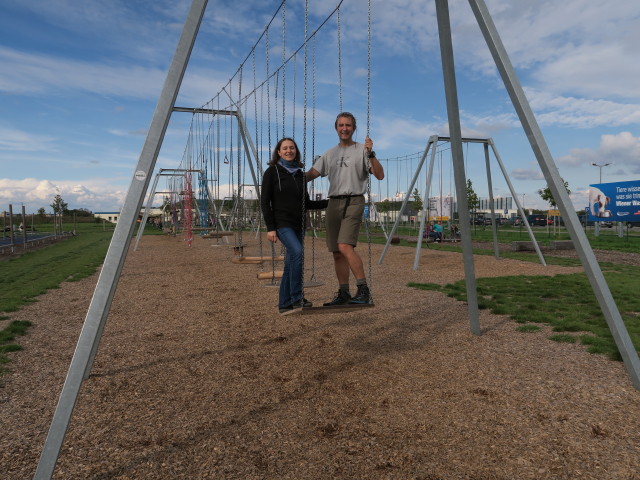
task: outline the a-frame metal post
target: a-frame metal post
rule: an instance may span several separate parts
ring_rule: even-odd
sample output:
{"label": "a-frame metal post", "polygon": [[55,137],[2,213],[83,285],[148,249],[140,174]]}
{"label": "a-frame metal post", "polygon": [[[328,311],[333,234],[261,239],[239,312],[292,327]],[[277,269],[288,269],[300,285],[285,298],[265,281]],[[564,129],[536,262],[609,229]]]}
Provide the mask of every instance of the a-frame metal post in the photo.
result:
{"label": "a-frame metal post", "polygon": [[495,157],[502,172],[504,178],[507,184],[513,199],[515,201],[516,205],[533,245],[542,265],[546,267],[546,262],[526,216],[522,205],[519,203],[518,196],[509,178],[508,174],[495,145],[493,139],[489,138],[487,140],[490,145]]}
{"label": "a-frame metal post", "polygon": [[491,221],[492,234],[494,250],[494,255],[496,259],[499,259],[499,248],[497,234],[495,210],[495,206],[493,192],[492,178],[491,173],[489,151],[487,142],[483,142],[483,147],[488,186]]}
{"label": "a-frame metal post", "polygon": [[454,176],[458,201],[460,221],[461,239],[463,254],[468,311],[471,331],[477,335],[481,334],[479,319],[473,251],[470,227],[470,219],[467,196],[463,153],[458,101],[450,23],[448,5],[448,0],[436,0],[436,8],[444,82],[452,153]]}
{"label": "a-frame metal post", "polygon": [[383,261],[391,242],[392,237],[399,225],[402,214],[405,210],[409,197],[409,192],[413,191],[413,189],[423,165],[427,157],[430,148],[434,147],[435,143],[437,140],[437,136],[432,136],[429,140],[414,175],[404,199],[400,210],[397,216],[393,227],[387,239],[387,241],[380,258],[377,264],[382,264]]}
{"label": "a-frame metal post", "polygon": [[[500,74],[547,183],[558,205],[587,276],[624,362],[625,366],[635,388],[640,390],[640,360],[591,247],[583,230],[545,140],[503,45],[493,21],[483,0],[468,0]],[[442,0],[436,0],[437,5]]]}
{"label": "a-frame metal post", "polygon": [[[201,172],[201,170],[175,169],[160,169],[156,175],[150,192],[148,196],[147,204],[137,232],[133,250],[136,251],[141,237],[144,231],[148,218],[150,210],[152,206],[153,200],[157,192],[156,191],[158,181],[160,176],[183,176],[188,172]],[[173,173],[163,173],[168,171],[175,172]]]}
{"label": "a-frame metal post", "polygon": [[431,160],[428,171],[426,181],[425,189],[423,197],[425,199],[423,202],[423,211],[421,216],[416,245],[416,249],[414,257],[414,261],[413,270],[418,270],[419,266],[420,258],[422,247],[423,233],[425,230],[425,223],[430,213],[431,206],[430,201],[430,190],[433,177],[433,172],[438,144],[438,138],[437,136],[433,142],[434,136],[429,139],[432,143]]}
{"label": "a-frame metal post", "polygon": [[[489,157],[488,146],[490,145],[503,176],[515,201],[528,233],[542,265],[547,265],[522,207],[518,201],[518,197],[496,148],[495,144],[491,138],[463,138],[461,142],[480,143],[484,144],[484,149],[490,199],[493,205],[493,191],[491,171],[489,164]],[[427,184],[424,195],[426,206],[423,210],[420,220],[420,233],[424,230],[425,220],[428,214],[429,204],[429,192],[433,177],[433,168],[438,142],[442,141],[451,142],[451,137],[443,137],[436,135],[431,135],[427,144],[426,153],[431,149],[431,161],[427,175]],[[406,209],[409,198],[408,192],[403,201],[390,234],[380,256],[378,264],[382,264],[391,243],[391,238],[395,232]],[[422,246],[422,235],[419,233],[416,244],[416,251],[412,268],[417,271],[420,266],[420,254]],[[408,191],[412,191],[427,155],[423,154],[414,175]],[[497,233],[493,222],[492,224],[495,258],[499,258]],[[491,214],[495,217],[495,209],[491,209]]]}
{"label": "a-frame metal post", "polygon": [[134,174],[98,280],[52,421],[34,478],[38,480],[51,479],[64,438],[83,379],[87,377],[91,369],[91,355],[97,348],[118,282],[139,213],[169,121],[208,0],[193,0],[177,47],[164,83],[138,163]]}

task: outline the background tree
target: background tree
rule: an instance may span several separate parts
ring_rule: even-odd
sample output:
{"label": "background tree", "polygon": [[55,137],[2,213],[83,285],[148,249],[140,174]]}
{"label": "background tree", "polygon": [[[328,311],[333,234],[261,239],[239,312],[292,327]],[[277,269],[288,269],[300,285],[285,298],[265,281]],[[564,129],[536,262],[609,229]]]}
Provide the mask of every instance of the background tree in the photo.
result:
{"label": "background tree", "polygon": [[376,205],[376,209],[381,213],[387,212],[391,210],[391,203],[388,199],[384,199],[383,201],[377,203]]}
{"label": "background tree", "polygon": [[[554,210],[557,204],[557,203],[553,196],[551,191],[548,185],[543,189],[538,189],[538,193],[544,201],[547,201]],[[569,188],[568,182],[563,179],[562,180],[565,188],[568,194],[572,193]]]}
{"label": "background tree", "polygon": [[54,198],[53,203],[51,204],[54,214],[61,215],[65,214],[68,210],[68,205],[62,198],[60,194],[57,194]]}
{"label": "background tree", "polygon": [[479,207],[480,203],[479,198],[472,186],[472,183],[470,179],[467,179],[467,195],[468,207],[470,212],[474,212]]}
{"label": "background tree", "polygon": [[38,216],[43,217],[46,215],[46,212],[44,207],[40,207],[37,211]]}
{"label": "background tree", "polygon": [[419,189],[415,188],[413,194],[413,207],[416,212],[420,212],[421,211],[423,207],[423,203],[418,190]]}
{"label": "background tree", "polygon": [[74,214],[79,217],[93,217],[93,213],[89,210],[85,208],[81,208],[77,209],[72,209],[67,211],[66,213],[70,215],[74,215]]}

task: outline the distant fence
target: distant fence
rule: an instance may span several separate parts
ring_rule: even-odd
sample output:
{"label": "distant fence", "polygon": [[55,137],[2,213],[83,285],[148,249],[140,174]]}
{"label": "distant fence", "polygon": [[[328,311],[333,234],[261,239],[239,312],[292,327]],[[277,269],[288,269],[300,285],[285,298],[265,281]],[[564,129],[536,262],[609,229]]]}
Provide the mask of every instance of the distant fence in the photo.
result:
{"label": "distant fence", "polygon": [[17,235],[13,238],[13,244],[10,237],[4,238],[0,238],[0,256],[16,254],[29,250],[34,250],[41,247],[55,243],[60,240],[73,236],[74,234],[70,232],[63,232],[62,234],[54,235],[50,233],[42,234],[30,234],[25,243],[22,235]]}

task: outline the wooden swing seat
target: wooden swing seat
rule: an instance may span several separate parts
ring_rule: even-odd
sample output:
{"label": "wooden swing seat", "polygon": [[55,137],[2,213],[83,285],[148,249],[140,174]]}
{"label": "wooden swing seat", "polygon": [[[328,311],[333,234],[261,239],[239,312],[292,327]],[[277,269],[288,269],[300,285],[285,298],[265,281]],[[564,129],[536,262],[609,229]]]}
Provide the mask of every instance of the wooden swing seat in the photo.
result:
{"label": "wooden swing seat", "polygon": [[343,305],[324,306],[310,307],[304,307],[300,309],[300,313],[305,314],[337,313],[341,311],[345,312],[375,307],[375,304],[345,304]]}
{"label": "wooden swing seat", "polygon": [[260,264],[266,261],[283,261],[285,257],[281,256],[275,257],[267,256],[259,257],[255,257],[239,256],[241,257],[236,257],[232,259],[232,263],[237,264]]}
{"label": "wooden swing seat", "polygon": [[281,279],[283,275],[283,271],[281,270],[277,270],[279,271],[263,272],[259,272],[256,277],[260,280]]}
{"label": "wooden swing seat", "polygon": [[209,233],[202,235],[202,238],[220,238],[228,236],[233,236],[235,232],[220,232],[210,231]]}

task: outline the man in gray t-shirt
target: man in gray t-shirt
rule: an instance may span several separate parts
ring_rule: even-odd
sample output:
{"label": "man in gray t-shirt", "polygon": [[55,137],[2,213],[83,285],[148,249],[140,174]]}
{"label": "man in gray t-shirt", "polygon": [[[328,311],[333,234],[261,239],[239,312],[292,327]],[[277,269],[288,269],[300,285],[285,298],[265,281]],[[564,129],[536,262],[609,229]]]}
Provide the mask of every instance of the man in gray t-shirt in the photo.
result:
{"label": "man in gray t-shirt", "polygon": [[[367,304],[371,302],[369,289],[367,285],[362,260],[355,250],[365,204],[364,196],[367,186],[368,174],[372,173],[378,180],[384,179],[384,171],[373,150],[373,141],[367,136],[364,144],[357,143],[352,138],[356,128],[356,119],[351,113],[343,112],[336,117],[335,128],[340,141],[338,145],[330,149],[318,158],[311,169],[306,174],[307,181],[311,181],[320,176],[327,176],[329,181],[329,205],[326,212],[327,246],[333,255],[336,273],[339,284],[339,289],[335,299],[323,305],[328,306],[348,304]],[[349,274],[350,270],[356,278],[357,292],[352,298],[349,291]]]}

